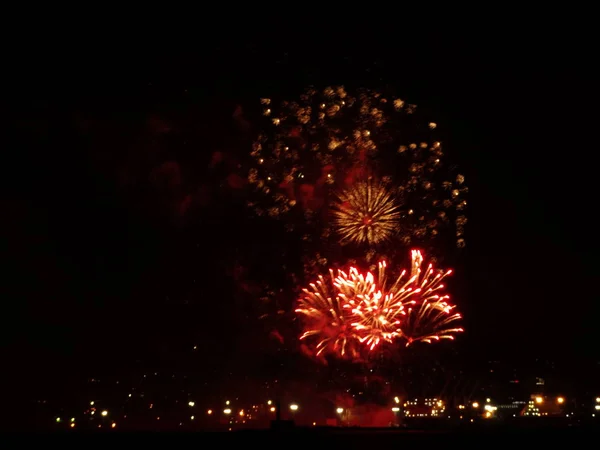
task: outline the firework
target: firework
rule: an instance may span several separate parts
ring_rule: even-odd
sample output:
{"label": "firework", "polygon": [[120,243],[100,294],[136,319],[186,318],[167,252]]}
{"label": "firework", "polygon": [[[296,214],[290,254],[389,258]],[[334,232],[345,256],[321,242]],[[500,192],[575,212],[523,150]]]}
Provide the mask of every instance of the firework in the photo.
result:
{"label": "firework", "polygon": [[449,303],[450,296],[444,293],[443,280],[452,273],[452,269],[445,272],[434,269],[433,264],[429,264],[426,270],[422,271],[423,255],[419,250],[411,250],[411,271],[403,270],[393,282],[388,280],[387,265],[384,260],[378,264],[377,278],[369,272],[363,277],[355,269],[351,269],[351,282],[360,284],[363,279],[368,280],[370,285],[369,295],[360,296],[358,304],[352,311],[355,319],[353,325],[358,332],[362,332],[361,339],[373,350],[381,341],[391,342],[402,337],[409,344],[416,341],[430,342],[442,339],[454,339],[453,333],[462,332],[462,328],[455,327],[454,323],[461,318],[460,314],[454,312],[455,307]]}
{"label": "firework", "polygon": [[296,312],[304,316],[306,328],[300,340],[317,336],[315,351],[319,354],[326,350],[339,357],[359,355],[363,351],[372,351],[384,342],[392,343],[404,339],[408,345],[416,341],[429,342],[442,339],[454,339],[454,334],[464,330],[454,325],[461,316],[454,312],[455,307],[449,303],[449,296],[444,293],[445,287],[443,280],[453,272],[437,270],[431,263],[423,270],[423,254],[417,250],[411,250],[411,269],[403,270],[397,277],[388,279],[386,262],[381,261],[375,274],[368,272],[363,275],[355,268],[350,268],[348,272],[338,270],[337,275],[331,270],[329,280],[320,277],[316,284],[310,284],[311,289],[306,289]]}
{"label": "firework", "polygon": [[351,268],[348,276],[342,270],[336,281],[341,291],[339,295],[350,305],[351,324],[359,338],[360,342],[365,344],[371,351],[383,341],[391,342],[396,338],[401,337],[400,318],[404,313],[404,305],[395,296],[384,293],[377,285],[374,276],[369,272],[365,275],[360,274],[356,268]]}
{"label": "firework", "polygon": [[[426,245],[431,239],[439,239],[442,230],[446,230],[459,247],[464,246],[464,228],[467,220],[464,212],[466,208],[464,177],[445,164],[441,143],[433,136],[438,126],[418,115],[415,106],[373,91],[359,90],[353,96],[342,87],[330,87],[320,91],[309,89],[296,101],[275,102],[270,99],[261,99],[265,121],[250,153],[255,161],[248,174],[249,185],[254,193],[248,205],[258,214],[288,221],[289,229],[307,228],[297,225],[306,224],[316,227],[308,233],[316,237],[328,233],[329,217],[333,217],[336,227],[352,219],[337,206],[335,192],[356,193],[371,175],[395,188],[380,198],[390,207],[394,204],[393,216],[385,220],[386,226],[345,228],[341,233],[345,241],[355,241],[370,245],[395,236],[401,245]],[[390,222],[400,223],[396,230]],[[336,211],[329,215],[330,208]]]}
{"label": "firework", "polygon": [[333,206],[334,223],[342,244],[350,242],[358,244],[376,245],[388,240],[397,229],[400,217],[399,207],[396,203],[392,194],[383,184],[370,181],[357,182],[340,194],[338,200]]}
{"label": "firework", "polygon": [[452,270],[443,271],[437,269],[430,263],[424,273],[422,272],[423,257],[420,251],[412,249],[411,284],[416,295],[411,297],[405,304],[405,318],[402,324],[402,334],[408,345],[414,342],[419,341],[430,343],[442,339],[454,340],[454,334],[464,331],[460,328],[454,325],[462,316],[454,311],[456,306],[449,304],[450,296],[444,293],[445,287],[443,280],[448,276],[452,274]]}
{"label": "firework", "polygon": [[[355,329],[351,324],[352,317],[351,306],[348,301],[348,297],[352,298],[353,294],[344,297],[333,271],[330,269],[329,280],[322,276],[314,283],[310,283],[310,289],[303,289],[303,295],[295,312],[305,317],[305,332],[300,336],[300,340],[316,339],[314,350],[316,357],[325,353],[331,353],[343,358],[356,358],[360,353],[360,336],[356,334]],[[351,289],[357,290],[358,286],[341,289],[349,294]]]}

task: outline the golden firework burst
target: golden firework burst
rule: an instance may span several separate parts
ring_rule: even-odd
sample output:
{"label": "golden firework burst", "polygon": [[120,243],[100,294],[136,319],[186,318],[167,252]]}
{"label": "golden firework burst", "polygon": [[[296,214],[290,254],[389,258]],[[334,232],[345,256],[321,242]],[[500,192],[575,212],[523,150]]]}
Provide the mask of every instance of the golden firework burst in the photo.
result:
{"label": "golden firework burst", "polygon": [[400,217],[399,207],[389,189],[381,183],[368,180],[356,183],[346,190],[342,191],[332,209],[336,229],[341,238],[340,242],[343,244],[350,243],[374,245],[388,240],[397,229]]}

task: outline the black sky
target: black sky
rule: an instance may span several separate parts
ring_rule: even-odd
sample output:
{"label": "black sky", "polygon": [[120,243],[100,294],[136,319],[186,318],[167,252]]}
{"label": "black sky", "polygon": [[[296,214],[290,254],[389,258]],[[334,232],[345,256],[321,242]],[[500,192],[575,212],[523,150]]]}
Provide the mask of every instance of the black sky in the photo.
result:
{"label": "black sky", "polygon": [[[214,249],[201,256],[182,252],[194,240],[132,208],[85,150],[91,146],[73,133],[73,117],[94,115],[125,124],[138,114],[184,115],[193,103],[204,121],[202,131],[213,145],[218,139],[207,124],[228,122],[236,104],[249,108],[260,97],[275,92],[295,94],[306,85],[391,85],[404,98],[433,113],[443,130],[447,152],[465,170],[470,188],[467,245],[456,274],[457,301],[465,312],[467,333],[463,345],[483,358],[496,355],[525,359],[538,355],[597,357],[597,268],[595,99],[597,94],[585,39],[546,31],[527,34],[481,33],[430,33],[404,40],[392,33],[336,39],[316,37],[276,39],[245,32],[200,42],[192,51],[170,46],[93,47],[86,56],[39,51],[40,57],[7,92],[9,110],[18,124],[11,137],[5,169],[6,195],[3,245],[9,254],[2,318],[2,348],[22,370],[52,370],[62,375],[61,364],[83,367],[98,356],[104,364],[125,365],[135,347],[164,356],[166,342],[192,342],[196,325],[194,306],[179,301],[194,290],[185,288],[216,254]],[[33,66],[51,63],[54,71],[36,75]],[[225,133],[227,126],[213,128]]]}

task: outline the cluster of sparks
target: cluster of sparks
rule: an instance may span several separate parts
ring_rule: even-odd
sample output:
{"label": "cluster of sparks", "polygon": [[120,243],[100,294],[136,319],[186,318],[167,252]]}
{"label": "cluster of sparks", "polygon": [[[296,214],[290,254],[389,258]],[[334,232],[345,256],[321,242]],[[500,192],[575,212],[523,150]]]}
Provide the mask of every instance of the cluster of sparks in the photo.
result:
{"label": "cluster of sparks", "polygon": [[423,270],[423,256],[419,250],[411,250],[411,270],[403,270],[397,278],[388,280],[386,262],[380,262],[376,273],[361,274],[355,267],[346,271],[330,271],[328,279],[322,276],[303,291],[296,313],[302,316],[305,330],[299,339],[309,341],[316,356],[331,354],[340,358],[355,358],[374,350],[384,342],[391,343],[404,340],[407,346],[416,341],[430,342],[446,339],[454,339],[454,334],[464,330],[454,325],[461,317],[450,303],[443,281],[452,271],[439,271],[431,263]]}
{"label": "cluster of sparks", "polygon": [[[366,180],[373,176],[395,188],[385,194],[386,206],[380,203],[377,207],[394,207],[393,221],[400,224],[393,234],[401,245],[427,245],[428,241],[438,239],[442,230],[451,230],[449,235],[459,248],[465,246],[464,229],[467,221],[464,176],[445,163],[441,143],[435,139],[436,124],[421,118],[416,112],[416,106],[371,90],[358,90],[353,96],[342,87],[328,87],[323,90],[309,89],[295,101],[276,102],[267,98],[261,99],[265,124],[253,145],[251,154],[255,162],[247,174],[250,185],[257,195],[248,204],[258,215],[287,220],[292,230],[301,216],[308,224],[326,224],[350,243],[390,238],[392,224],[380,227],[349,226],[348,219],[361,216],[341,213],[335,204],[340,193],[363,193]],[[289,216],[294,211],[302,213]],[[322,221],[322,217],[334,219]]]}

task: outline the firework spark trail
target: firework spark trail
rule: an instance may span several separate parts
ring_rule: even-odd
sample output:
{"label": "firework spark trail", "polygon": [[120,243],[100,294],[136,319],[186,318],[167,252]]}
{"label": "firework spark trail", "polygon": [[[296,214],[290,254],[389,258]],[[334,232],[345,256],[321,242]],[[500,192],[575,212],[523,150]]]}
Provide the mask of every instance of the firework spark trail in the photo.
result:
{"label": "firework spark trail", "polygon": [[449,303],[449,296],[442,293],[446,286],[441,282],[453,271],[443,272],[435,269],[431,263],[422,273],[423,256],[420,251],[414,249],[411,253],[411,268],[409,278],[405,269],[388,287],[385,261],[380,262],[376,276],[369,272],[363,275],[354,267],[347,272],[339,270],[336,275],[330,269],[330,281],[320,277],[316,284],[310,284],[311,289],[304,290],[305,295],[296,311],[307,318],[305,333],[299,339],[305,339],[311,336],[318,336],[316,350],[318,356],[328,348],[335,355],[346,357],[349,348],[353,356],[360,353],[359,344],[367,351],[373,351],[380,343],[406,339],[407,345],[419,341],[430,343],[442,339],[454,339],[453,334],[464,331],[452,324],[462,317],[453,311],[455,307]]}
{"label": "firework spark trail", "polygon": [[[404,334],[407,341],[407,346],[418,341],[429,343],[443,339],[454,340],[453,333],[464,332],[463,328],[450,326],[452,323],[463,317],[458,313],[451,314],[455,307],[445,302],[446,296],[435,299],[435,296],[427,301],[422,301],[416,308],[410,307],[407,313],[407,318],[403,328]],[[427,331],[423,326],[426,323],[431,331]]]}

